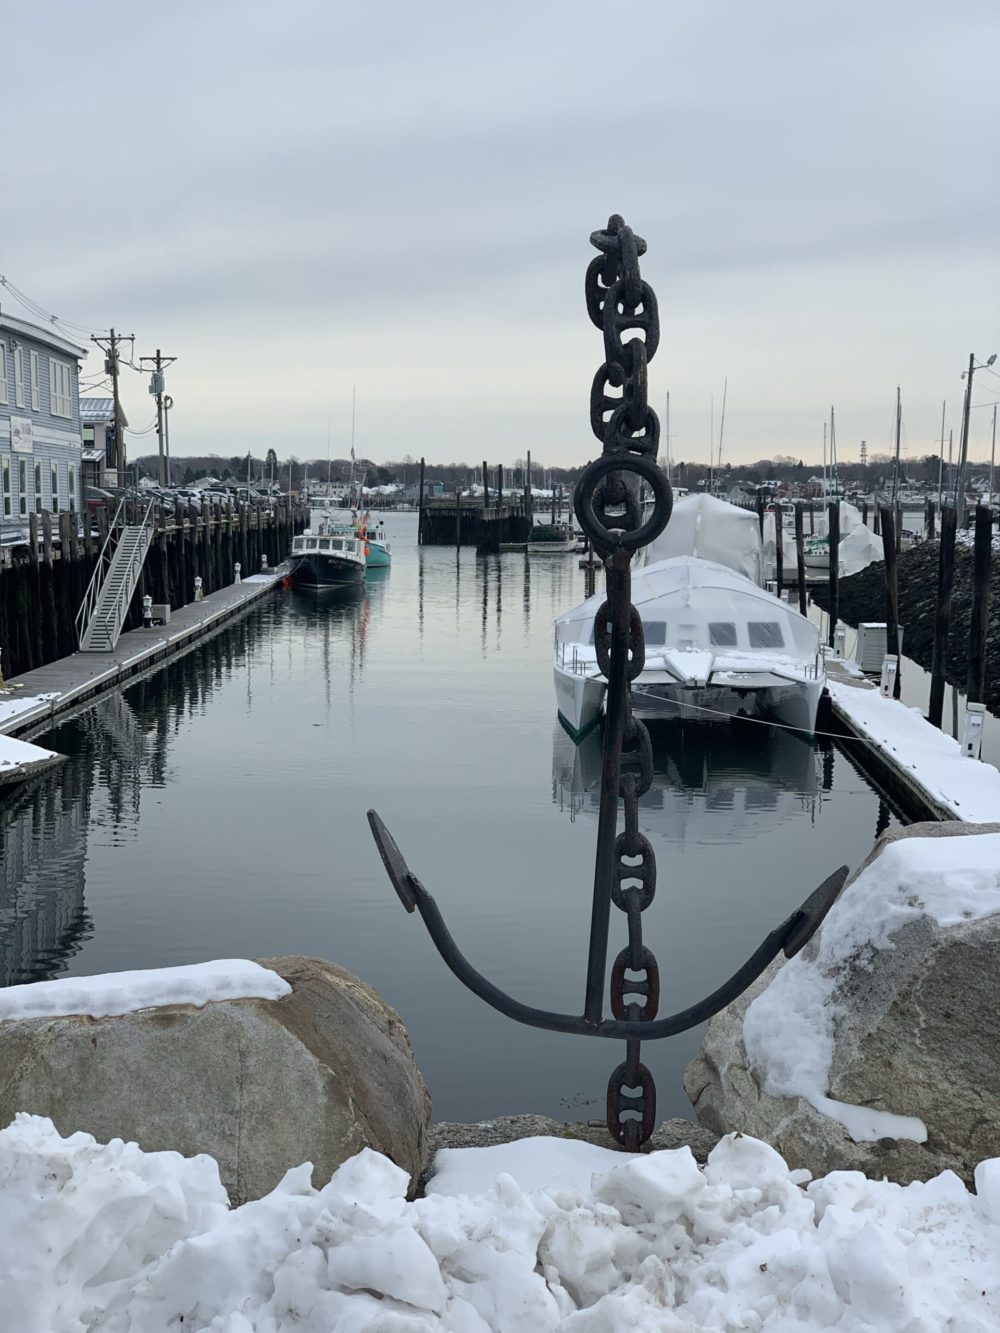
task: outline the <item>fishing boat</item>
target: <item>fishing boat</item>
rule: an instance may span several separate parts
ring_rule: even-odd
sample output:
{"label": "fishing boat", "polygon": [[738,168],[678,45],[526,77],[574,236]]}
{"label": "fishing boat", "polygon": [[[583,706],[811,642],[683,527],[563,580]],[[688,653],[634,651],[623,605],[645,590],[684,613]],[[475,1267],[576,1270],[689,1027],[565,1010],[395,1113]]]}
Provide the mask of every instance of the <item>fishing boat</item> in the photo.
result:
{"label": "fishing boat", "polygon": [[370,513],[355,509],[350,517],[340,516],[332,520],[331,530],[338,535],[354,535],[364,546],[366,566],[369,569],[388,568],[391,564],[391,545],[381,525],[372,525]]}
{"label": "fishing boat", "polygon": [[319,588],[336,587],[361,583],[365,580],[366,562],[364,544],[354,533],[336,532],[325,524],[321,524],[318,531],[309,530],[293,538],[291,556],[291,579],[294,586],[306,588]]}
{"label": "fishing boat", "polygon": [[[720,563],[692,556],[675,556],[633,571],[632,600],[643,621],[646,664],[632,683],[632,708],[637,718],[722,720],[737,716],[765,715],[806,735],[813,734],[825,677],[818,627],[749,578]],[[555,622],[554,679],[560,723],[575,741],[583,738],[596,726],[602,711],[607,682],[599,667],[594,642],[594,620],[604,600],[603,592],[587,600]]]}

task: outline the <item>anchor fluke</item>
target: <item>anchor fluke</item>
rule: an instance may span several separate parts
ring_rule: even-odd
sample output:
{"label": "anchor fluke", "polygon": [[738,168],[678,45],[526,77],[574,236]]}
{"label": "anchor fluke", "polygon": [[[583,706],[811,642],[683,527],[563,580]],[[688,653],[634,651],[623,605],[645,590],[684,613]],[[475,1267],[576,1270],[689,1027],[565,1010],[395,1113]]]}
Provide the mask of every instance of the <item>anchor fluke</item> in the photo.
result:
{"label": "anchor fluke", "polygon": [[367,816],[377,848],[390,879],[402,904],[409,913],[413,913],[416,907],[417,899],[414,889],[414,879],[400,850],[391,834],[375,810],[369,809]]}
{"label": "anchor fluke", "polygon": [[848,866],[843,866],[834,872],[815,889],[794,915],[799,918],[784,942],[783,949],[786,958],[791,958],[801,950],[817,930],[839,896],[849,873]]}

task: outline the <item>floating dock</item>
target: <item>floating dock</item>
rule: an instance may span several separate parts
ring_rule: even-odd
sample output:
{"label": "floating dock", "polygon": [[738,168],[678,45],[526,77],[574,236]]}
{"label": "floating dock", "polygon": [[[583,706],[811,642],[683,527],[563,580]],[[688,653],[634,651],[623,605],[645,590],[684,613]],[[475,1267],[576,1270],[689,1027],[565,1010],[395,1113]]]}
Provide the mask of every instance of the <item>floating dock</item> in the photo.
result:
{"label": "floating dock", "polygon": [[875,770],[880,781],[908,805],[915,804],[934,819],[979,823],[1000,822],[1000,771],[991,764],[964,756],[959,742],[929,723],[920,711],[883,695],[877,686],[851,673],[851,665],[829,658],[826,663],[828,693],[832,714],[845,732],[864,743],[852,751],[858,762]]}
{"label": "floating dock", "polygon": [[35,734],[48,728],[55,718],[157,664],[186,651],[271,592],[282,582],[282,572],[257,574],[173,611],[168,625],[134,629],[121,635],[114,652],[77,652],[10,680],[0,692],[0,737]]}

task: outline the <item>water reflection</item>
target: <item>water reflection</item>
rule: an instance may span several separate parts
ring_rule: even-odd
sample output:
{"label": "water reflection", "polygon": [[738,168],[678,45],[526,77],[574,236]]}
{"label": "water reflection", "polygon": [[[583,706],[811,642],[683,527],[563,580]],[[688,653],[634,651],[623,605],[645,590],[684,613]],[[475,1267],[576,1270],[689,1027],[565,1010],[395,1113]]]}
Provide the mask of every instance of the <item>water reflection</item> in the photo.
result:
{"label": "water reflection", "polygon": [[[744,837],[765,832],[786,819],[804,818],[814,821],[822,805],[822,791],[830,789],[821,772],[828,757],[793,733],[778,728],[738,722],[722,726],[676,721],[651,725],[654,759],[654,784],[639,802],[644,811],[658,811],[664,816],[653,824],[657,832],[676,841]],[[596,730],[576,746],[557,722],[553,730],[552,767],[554,801],[575,820],[581,812],[598,813],[603,740]]]}

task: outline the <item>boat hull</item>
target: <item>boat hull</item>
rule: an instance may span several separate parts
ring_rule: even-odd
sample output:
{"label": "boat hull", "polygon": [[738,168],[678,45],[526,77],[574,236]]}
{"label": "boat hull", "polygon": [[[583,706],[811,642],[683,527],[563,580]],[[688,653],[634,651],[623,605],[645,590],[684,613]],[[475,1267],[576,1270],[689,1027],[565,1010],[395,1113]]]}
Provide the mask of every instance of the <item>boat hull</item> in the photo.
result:
{"label": "boat hull", "polygon": [[368,552],[366,558],[366,565],[369,569],[388,568],[391,563],[391,554],[387,547],[379,542],[369,538],[367,542]]}
{"label": "boat hull", "polygon": [[314,553],[310,553],[299,560],[292,572],[291,577],[294,586],[305,588],[343,587],[362,583],[365,577],[365,563],[333,555],[320,556]]}
{"label": "boat hull", "polygon": [[643,686],[641,676],[633,683],[632,706],[634,715],[644,720],[724,721],[743,716],[770,718],[781,725],[809,737],[814,734],[818,709],[824,680],[789,681],[787,685],[772,685],[761,688],[738,689],[728,684],[708,684],[694,688],[659,684]]}
{"label": "boat hull", "polygon": [[603,676],[576,672],[557,666],[553,669],[559,721],[572,740],[578,743],[592,731],[600,719],[607,682]]}

